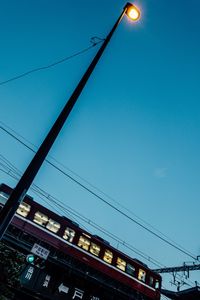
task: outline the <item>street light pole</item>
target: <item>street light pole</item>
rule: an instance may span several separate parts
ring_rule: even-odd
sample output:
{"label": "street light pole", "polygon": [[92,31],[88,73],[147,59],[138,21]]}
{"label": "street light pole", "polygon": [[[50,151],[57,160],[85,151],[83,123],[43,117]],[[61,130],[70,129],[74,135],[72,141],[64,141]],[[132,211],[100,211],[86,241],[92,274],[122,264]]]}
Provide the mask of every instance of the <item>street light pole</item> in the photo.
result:
{"label": "street light pole", "polygon": [[127,3],[124,8],[120,16],[117,20],[110,32],[104,41],[102,45],[86,71],[82,77],[74,91],[69,99],[55,122],[44,140],[30,163],[10,196],[3,208],[0,212],[0,240],[1,240],[17,209],[19,205],[22,201],[40,168],[51,148],[58,135],[62,128],[67,118],[70,113],[89,78],[105,49],[117,27],[125,14],[129,14],[129,17],[136,21],[140,18],[140,13],[138,9],[133,5],[131,3]]}

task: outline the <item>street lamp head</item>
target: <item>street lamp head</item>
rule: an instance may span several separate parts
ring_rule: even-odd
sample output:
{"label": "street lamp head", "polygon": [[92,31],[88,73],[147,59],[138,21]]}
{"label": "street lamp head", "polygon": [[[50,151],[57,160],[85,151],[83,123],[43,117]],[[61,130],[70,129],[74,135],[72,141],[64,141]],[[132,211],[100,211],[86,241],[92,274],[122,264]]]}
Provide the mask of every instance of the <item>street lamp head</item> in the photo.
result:
{"label": "street lamp head", "polygon": [[125,7],[124,7],[126,15],[133,21],[138,21],[140,18],[140,10],[134,5],[130,3],[127,3]]}

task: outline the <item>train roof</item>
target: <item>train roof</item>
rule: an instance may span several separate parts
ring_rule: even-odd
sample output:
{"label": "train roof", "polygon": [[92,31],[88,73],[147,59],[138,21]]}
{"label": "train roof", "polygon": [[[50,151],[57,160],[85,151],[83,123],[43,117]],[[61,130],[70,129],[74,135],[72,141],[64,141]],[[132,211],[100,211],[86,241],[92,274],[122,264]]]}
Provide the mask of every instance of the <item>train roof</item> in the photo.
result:
{"label": "train roof", "polygon": [[[129,261],[133,261],[137,263],[139,266],[144,267],[153,273],[156,274],[156,277],[159,278],[161,277],[160,274],[156,273],[152,270],[144,263],[138,259],[130,257],[130,256],[121,251],[117,249],[113,246],[107,241],[101,237],[95,234],[94,235],[86,230],[81,228],[78,223],[75,222],[68,218],[68,217],[60,215],[47,208],[35,201],[33,197],[26,195],[24,199],[24,201],[31,205],[33,202],[38,208],[42,208],[43,212],[49,215],[55,219],[55,221],[57,221],[66,225],[71,225],[73,229],[77,230],[83,232],[81,233],[100,242],[106,246],[111,250],[120,254]],[[13,189],[7,185],[3,183],[1,184],[0,185],[0,191],[2,191],[9,194],[11,193]]]}

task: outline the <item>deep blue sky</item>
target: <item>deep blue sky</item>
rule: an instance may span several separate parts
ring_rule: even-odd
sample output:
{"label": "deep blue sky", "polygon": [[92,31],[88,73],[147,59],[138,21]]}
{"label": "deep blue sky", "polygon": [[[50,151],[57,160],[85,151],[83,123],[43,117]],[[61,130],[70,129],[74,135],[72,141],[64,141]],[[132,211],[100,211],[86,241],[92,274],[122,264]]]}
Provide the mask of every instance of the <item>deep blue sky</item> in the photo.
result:
{"label": "deep blue sky", "polygon": [[[94,72],[55,144],[50,155],[126,207],[195,255],[200,255],[199,227],[200,193],[199,167],[200,142],[199,135],[200,123],[199,112],[200,86],[199,82],[200,74],[200,20],[199,16],[200,6],[199,0],[178,0],[173,2],[152,0],[137,0],[142,16],[138,23],[132,23],[124,18]],[[34,68],[44,66],[77,52],[89,46],[91,37],[96,36],[104,38],[121,12],[125,2],[121,0],[83,1],[25,0],[1,0],[0,19],[1,37],[0,82]],[[38,147],[97,50],[98,46],[85,53],[53,68],[32,74],[18,80],[0,86],[1,121]],[[45,163],[34,182],[41,187],[65,203],[167,266],[179,265],[192,259],[165,244],[115,212]],[[33,154],[0,130],[1,145],[0,153],[22,171],[24,171]],[[15,186],[16,181],[0,171],[0,181]],[[200,281],[199,272],[194,272],[190,279]],[[164,286],[171,287],[168,283],[171,278],[165,277]],[[37,201],[44,202],[30,191]],[[93,228],[87,227],[90,231],[95,232]],[[149,267],[155,267],[149,262]]]}

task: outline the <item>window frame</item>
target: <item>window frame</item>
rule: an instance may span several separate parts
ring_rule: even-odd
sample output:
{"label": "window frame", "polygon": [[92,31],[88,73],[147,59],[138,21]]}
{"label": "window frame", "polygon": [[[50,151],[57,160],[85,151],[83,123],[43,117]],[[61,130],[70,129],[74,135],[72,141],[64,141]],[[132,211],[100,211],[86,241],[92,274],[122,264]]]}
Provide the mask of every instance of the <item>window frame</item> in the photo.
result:
{"label": "window frame", "polygon": [[[89,252],[98,257],[100,253],[101,249],[101,247],[97,244],[92,241],[91,242],[89,251],[91,251]],[[92,247],[94,247],[98,248],[97,252],[96,250],[92,250]]]}
{"label": "window frame", "polygon": [[[88,238],[83,235],[80,235],[79,239],[78,240],[77,246],[81,248],[86,251],[89,251],[90,246],[91,242]],[[87,243],[83,244],[84,240],[85,242]],[[82,239],[82,243],[81,241]]]}
{"label": "window frame", "polygon": [[113,256],[113,252],[108,249],[105,249],[104,254],[103,252],[103,257],[102,257],[105,262],[109,264],[112,264],[114,255]]}
{"label": "window frame", "polygon": [[[134,277],[136,276],[136,270],[135,266],[129,263],[126,264],[126,268],[125,272],[131,276]],[[134,272],[133,270],[134,268]],[[129,271],[130,270],[132,271]]]}
{"label": "window frame", "polygon": [[149,286],[154,287],[155,287],[155,281],[153,276],[151,275],[150,274],[148,282]]}
{"label": "window frame", "polygon": [[[36,211],[34,214],[33,218],[33,222],[43,227],[46,227],[47,223],[48,223],[49,217],[43,213],[39,211]],[[41,214],[43,219],[43,217],[45,217],[47,218],[46,222],[45,219],[42,223],[42,224],[37,221],[36,221],[35,217],[39,214]]]}
{"label": "window frame", "polygon": [[122,271],[126,272],[124,271],[126,271],[126,267],[127,263],[125,260],[120,257],[117,257],[116,262],[116,267]]}
{"label": "window frame", "polygon": [[[16,211],[17,214],[25,218],[28,216],[31,210],[31,205],[23,201],[23,202],[20,203]],[[23,212],[20,212],[20,208],[21,209],[26,213],[24,215]],[[24,208],[22,207],[23,205],[24,207]]]}
{"label": "window frame", "polygon": [[[58,232],[61,227],[60,223],[59,223],[51,218],[49,218],[45,227],[50,231],[54,233],[58,233]],[[52,228],[56,228],[56,230],[52,230]],[[54,226],[53,224],[54,222]]]}
{"label": "window frame", "polygon": [[138,279],[143,282],[147,282],[146,281],[147,272],[141,268],[139,268],[138,273]]}
{"label": "window frame", "polygon": [[[64,232],[62,236],[64,240],[69,242],[72,243],[74,239],[76,234],[75,230],[70,227],[67,226],[67,228],[66,226]],[[68,229],[69,235],[67,236],[66,234],[66,233]],[[67,238],[65,238],[65,234],[67,237]]]}
{"label": "window frame", "polygon": [[157,278],[155,281],[155,289],[160,289],[160,282]]}

